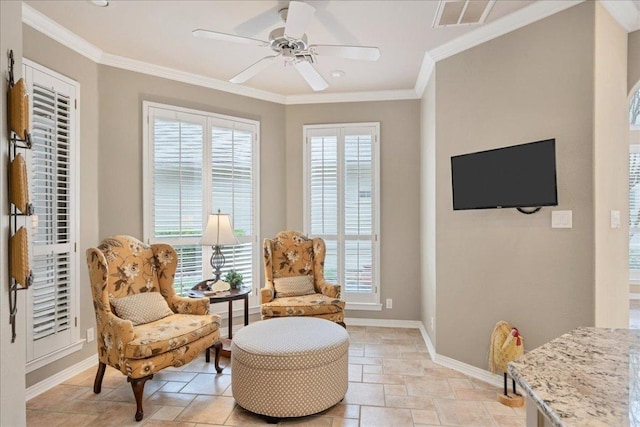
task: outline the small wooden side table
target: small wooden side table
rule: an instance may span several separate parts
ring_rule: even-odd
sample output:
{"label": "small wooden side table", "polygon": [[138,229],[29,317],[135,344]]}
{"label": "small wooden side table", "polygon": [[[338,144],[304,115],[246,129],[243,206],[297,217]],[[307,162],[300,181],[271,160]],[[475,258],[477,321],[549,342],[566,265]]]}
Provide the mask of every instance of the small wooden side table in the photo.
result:
{"label": "small wooden side table", "polygon": [[199,283],[188,292],[188,296],[196,298],[207,297],[209,298],[211,304],[219,303],[228,301],[228,338],[222,338],[223,347],[221,354],[226,357],[230,357],[231,351],[232,331],[233,307],[232,302],[236,300],[244,299],[244,324],[246,327],[249,323],[249,295],[252,291],[252,287],[241,287],[237,289],[232,289],[225,291],[219,292],[213,295],[205,295],[203,289],[207,289],[208,285],[213,280],[206,280]]}

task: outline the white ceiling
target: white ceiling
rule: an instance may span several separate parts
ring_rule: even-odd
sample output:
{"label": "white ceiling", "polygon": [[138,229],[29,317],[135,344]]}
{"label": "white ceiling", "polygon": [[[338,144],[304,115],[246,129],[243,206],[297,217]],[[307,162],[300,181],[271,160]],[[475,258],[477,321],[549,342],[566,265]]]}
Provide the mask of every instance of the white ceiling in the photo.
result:
{"label": "white ceiling", "polygon": [[[75,45],[87,45],[118,63],[137,61],[182,72],[224,85],[232,77],[250,65],[273,52],[268,48],[192,37],[191,31],[200,28],[266,40],[271,30],[284,26],[277,11],[286,6],[288,1],[263,0],[255,1],[190,1],[110,0],[108,7],[97,7],[87,0],[55,1],[28,0],[26,4],[44,16],[37,22],[52,20],[87,42],[74,40]],[[432,25],[438,4],[437,0],[383,1],[330,0],[326,1],[306,1],[317,10],[306,31],[309,42],[313,44],[336,44],[378,46],[382,54],[377,62],[360,61],[319,56],[315,67],[331,86],[323,92],[327,96],[354,93],[414,90],[419,84],[419,77],[425,54],[442,50],[462,39],[477,36],[480,41],[489,40],[489,28],[496,27],[515,29],[518,25],[504,23],[529,11],[541,14],[536,19],[546,16],[542,3],[549,5],[564,3],[571,5],[577,2],[517,0],[497,0],[485,23],[433,29]],[[293,67],[276,63],[242,85],[278,97],[307,96],[314,93]],[[333,70],[343,70],[346,76],[337,79],[330,75]],[[633,0],[633,5],[640,6],[640,0]],[[145,68],[138,62],[134,68]],[[56,25],[48,22],[47,29]]]}
{"label": "white ceiling", "polygon": [[[268,0],[252,1],[151,1],[111,0],[108,7],[102,9],[85,0],[61,1],[26,1],[30,6],[106,53],[137,60],[222,81],[226,81],[257,60],[273,53],[269,48],[196,38],[191,35],[192,29],[201,28],[267,40],[270,30],[283,26],[277,12],[289,2]],[[331,86],[323,92],[330,93],[414,90],[425,53],[470,32],[479,30],[480,25],[440,28],[431,28],[438,4],[436,0],[410,1],[332,1],[307,1],[317,10],[306,32],[310,43],[379,46],[382,57],[376,62],[358,61],[320,56],[315,66]],[[311,90],[294,68],[273,64],[270,68],[248,81],[245,86],[284,96],[313,94]],[[485,25],[493,22],[533,3],[527,0],[500,0],[494,5]],[[347,74],[340,78],[331,77],[332,70],[342,70]]]}

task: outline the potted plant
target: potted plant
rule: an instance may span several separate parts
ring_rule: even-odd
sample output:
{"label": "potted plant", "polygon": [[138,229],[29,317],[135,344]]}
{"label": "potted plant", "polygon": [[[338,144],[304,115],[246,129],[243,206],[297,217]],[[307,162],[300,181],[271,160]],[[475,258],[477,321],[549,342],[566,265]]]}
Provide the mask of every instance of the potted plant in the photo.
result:
{"label": "potted plant", "polygon": [[239,273],[234,270],[231,270],[226,273],[224,280],[226,282],[230,284],[231,289],[235,289],[239,288],[242,284],[243,278],[242,274]]}

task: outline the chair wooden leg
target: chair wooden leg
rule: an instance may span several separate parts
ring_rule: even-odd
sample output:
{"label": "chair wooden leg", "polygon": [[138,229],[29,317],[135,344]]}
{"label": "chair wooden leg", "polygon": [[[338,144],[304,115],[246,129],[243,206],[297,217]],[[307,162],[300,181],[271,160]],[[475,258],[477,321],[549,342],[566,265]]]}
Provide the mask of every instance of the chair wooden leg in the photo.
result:
{"label": "chair wooden leg", "polygon": [[101,387],[106,368],[106,364],[102,362],[99,362],[98,368],[94,382],[94,386],[93,390],[95,394],[99,394],[101,391]]}
{"label": "chair wooden leg", "polygon": [[215,368],[217,372],[218,373],[222,373],[223,369],[219,365],[220,354],[223,346],[222,341],[218,340],[213,346],[215,350],[215,359],[214,357],[215,364]]}
{"label": "chair wooden leg", "polygon": [[135,397],[137,408],[135,416],[135,420],[138,421],[142,420],[144,414],[142,406],[144,387],[146,381],[153,378],[153,374],[140,378],[134,378],[128,377],[127,381],[128,380],[131,384],[133,392]]}
{"label": "chair wooden leg", "polygon": [[346,329],[346,326],[344,322],[335,322],[344,328]]}

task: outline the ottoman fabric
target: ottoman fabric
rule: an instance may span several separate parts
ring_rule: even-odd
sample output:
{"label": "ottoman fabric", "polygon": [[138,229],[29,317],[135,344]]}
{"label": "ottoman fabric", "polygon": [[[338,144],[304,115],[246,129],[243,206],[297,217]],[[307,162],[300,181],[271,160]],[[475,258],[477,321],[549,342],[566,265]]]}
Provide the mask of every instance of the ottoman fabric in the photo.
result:
{"label": "ottoman fabric", "polygon": [[349,337],[345,329],[335,323],[321,319],[305,317],[290,317],[265,320],[243,328],[233,337],[231,354],[232,374],[232,393],[239,405],[252,412],[273,417],[298,417],[320,412],[334,405],[344,398],[348,387],[348,357]]}

